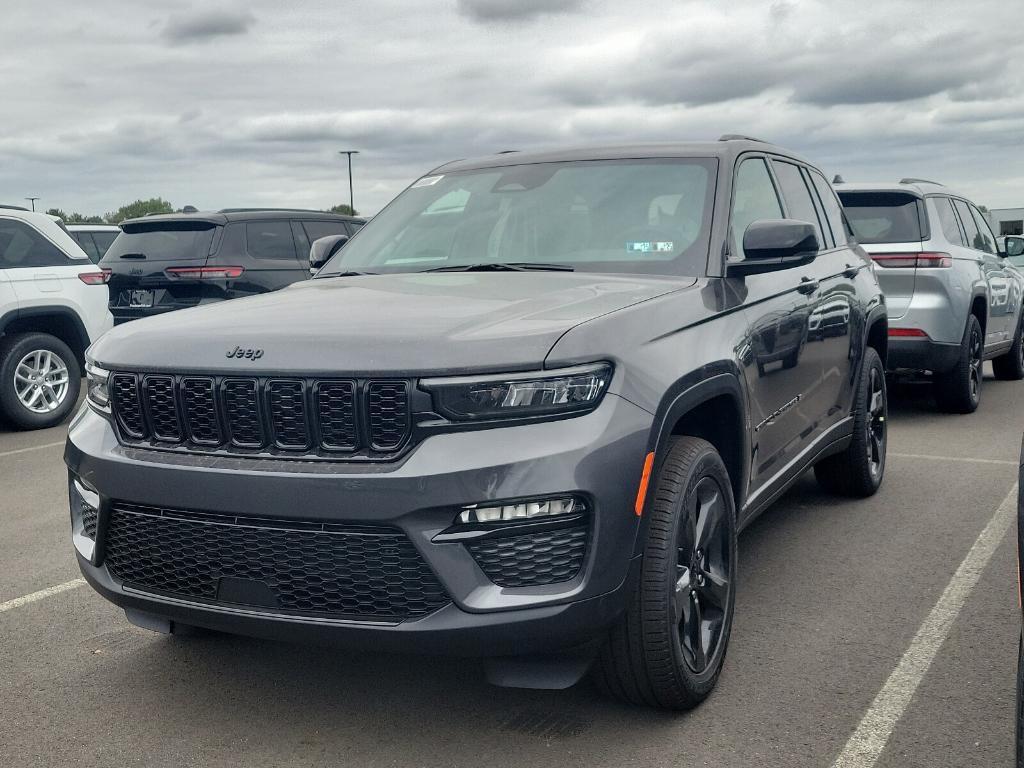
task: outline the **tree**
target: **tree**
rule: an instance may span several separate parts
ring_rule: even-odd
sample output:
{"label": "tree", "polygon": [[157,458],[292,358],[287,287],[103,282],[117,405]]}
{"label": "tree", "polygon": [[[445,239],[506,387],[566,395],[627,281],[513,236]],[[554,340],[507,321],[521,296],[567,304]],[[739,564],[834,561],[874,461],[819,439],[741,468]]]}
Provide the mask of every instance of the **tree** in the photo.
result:
{"label": "tree", "polygon": [[157,214],[174,213],[173,204],[159,197],[146,200],[138,200],[120,207],[117,211],[106,214],[106,220],[111,223],[118,224],[126,219],[144,216],[148,214]]}
{"label": "tree", "polygon": [[68,214],[58,208],[51,208],[46,211],[47,214],[57,216],[66,224],[102,224],[106,223],[102,217],[95,215],[85,215],[75,212]]}
{"label": "tree", "polygon": [[337,214],[355,216],[359,216],[358,212],[352,209],[349,204],[339,204],[332,206],[329,210],[329,212]]}
{"label": "tree", "polygon": [[986,205],[979,205],[978,208],[981,213],[986,214],[990,211],[989,210]]}

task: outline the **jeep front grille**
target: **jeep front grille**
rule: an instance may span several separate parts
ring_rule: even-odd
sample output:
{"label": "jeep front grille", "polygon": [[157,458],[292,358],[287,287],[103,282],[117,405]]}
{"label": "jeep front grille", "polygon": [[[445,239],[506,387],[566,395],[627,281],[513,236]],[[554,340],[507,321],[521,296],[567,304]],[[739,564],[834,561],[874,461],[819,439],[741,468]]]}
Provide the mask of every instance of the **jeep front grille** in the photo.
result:
{"label": "jeep front grille", "polygon": [[386,458],[395,456],[408,444],[412,430],[409,382],[389,380],[334,380],[328,379],[142,374],[118,371],[111,375],[111,403],[118,434],[123,443],[164,449],[235,454],[312,458]]}
{"label": "jeep front grille", "polygon": [[395,528],[335,524],[312,521],[251,518],[148,506],[113,500],[105,533],[104,561],[111,575],[131,589],[217,605],[239,606],[267,612],[339,619],[397,622],[425,615],[451,602],[445,590],[407,535]]}

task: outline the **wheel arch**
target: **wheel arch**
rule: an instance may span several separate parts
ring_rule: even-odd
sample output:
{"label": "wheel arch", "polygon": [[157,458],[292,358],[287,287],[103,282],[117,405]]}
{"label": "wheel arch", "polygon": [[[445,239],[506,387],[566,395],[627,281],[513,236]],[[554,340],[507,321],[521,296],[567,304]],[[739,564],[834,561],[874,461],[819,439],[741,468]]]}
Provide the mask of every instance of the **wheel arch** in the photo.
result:
{"label": "wheel arch", "polygon": [[983,293],[979,292],[974,294],[972,297],[968,313],[976,316],[981,326],[983,342],[984,341],[987,325],[989,302],[987,296]]}
{"label": "wheel arch", "polygon": [[72,349],[80,366],[84,366],[84,354],[89,344],[89,335],[80,317],[70,308],[58,305],[21,308],[9,311],[0,317],[0,335],[30,332],[48,333],[60,339]]}
{"label": "wheel arch", "polygon": [[882,361],[884,367],[886,367],[888,346],[888,324],[887,313],[884,307],[880,307],[869,314],[866,322],[867,330],[865,337],[865,348],[870,347],[875,349]]}

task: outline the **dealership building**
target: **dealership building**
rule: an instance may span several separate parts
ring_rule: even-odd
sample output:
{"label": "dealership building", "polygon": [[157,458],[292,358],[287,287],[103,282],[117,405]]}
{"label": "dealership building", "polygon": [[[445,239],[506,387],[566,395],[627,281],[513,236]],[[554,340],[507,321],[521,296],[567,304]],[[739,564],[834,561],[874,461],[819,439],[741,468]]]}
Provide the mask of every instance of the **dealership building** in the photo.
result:
{"label": "dealership building", "polygon": [[996,235],[1000,236],[1005,235],[1024,235],[1024,208],[1005,208],[1003,209],[990,209],[987,214],[988,220]]}

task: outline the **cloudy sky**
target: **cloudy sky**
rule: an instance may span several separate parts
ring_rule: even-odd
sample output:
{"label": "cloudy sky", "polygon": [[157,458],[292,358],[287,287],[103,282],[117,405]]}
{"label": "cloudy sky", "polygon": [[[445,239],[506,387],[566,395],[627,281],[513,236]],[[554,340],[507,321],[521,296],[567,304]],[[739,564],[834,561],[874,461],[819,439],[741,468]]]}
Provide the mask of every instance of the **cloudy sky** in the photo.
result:
{"label": "cloudy sky", "polygon": [[272,204],[320,208],[347,201],[346,171],[337,149],[355,149],[356,208],[372,214],[413,179],[444,160],[514,148],[716,137],[726,131],[758,136],[800,151],[827,171],[857,182],[917,175],[954,185],[988,207],[1024,205],[1024,41],[1019,0],[873,0],[733,0],[726,2],[567,0],[342,0],[303,2],[252,0],[237,4],[132,0],[51,0],[5,4],[0,52],[0,202],[16,203],[37,194],[43,206],[99,214],[135,198],[158,196],[203,208]]}

